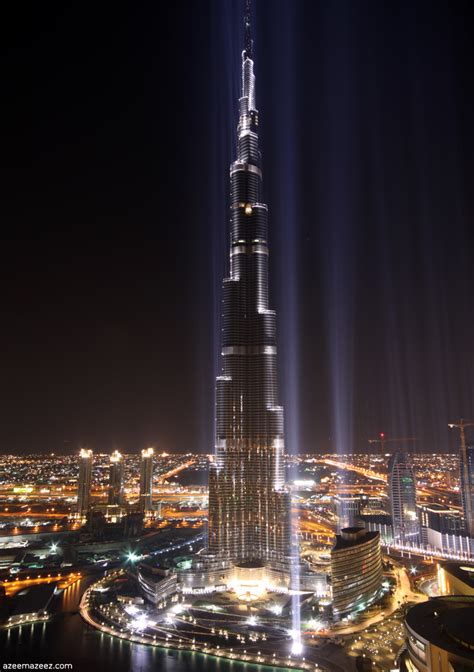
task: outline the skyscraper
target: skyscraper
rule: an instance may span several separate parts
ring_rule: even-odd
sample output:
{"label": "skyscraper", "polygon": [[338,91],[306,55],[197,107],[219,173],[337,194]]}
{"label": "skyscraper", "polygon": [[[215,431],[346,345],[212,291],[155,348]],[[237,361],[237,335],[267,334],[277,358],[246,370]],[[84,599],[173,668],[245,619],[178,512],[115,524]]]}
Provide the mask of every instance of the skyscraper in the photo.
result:
{"label": "skyscraper", "polygon": [[153,448],[150,447],[141,451],[140,480],[140,510],[144,516],[149,515],[152,511],[152,489],[153,467]]}
{"label": "skyscraper", "polygon": [[124,465],[123,458],[120,452],[114,451],[110,458],[109,480],[108,495],[108,504],[113,505],[119,505],[123,503],[123,485]]}
{"label": "skyscraper", "polygon": [[460,452],[459,456],[460,478],[460,486],[466,534],[472,539],[474,539],[474,446],[467,447],[466,438],[466,428],[474,427],[474,422],[465,420],[461,418],[457,423],[450,423],[448,427],[460,429]]}
{"label": "skyscraper", "polygon": [[416,484],[409,456],[402,452],[397,452],[390,457],[388,469],[388,483],[394,542],[401,544],[418,544],[420,540],[419,535],[419,525],[416,504]]}
{"label": "skyscraper", "polygon": [[77,512],[81,518],[85,519],[89,510],[92,475],[93,451],[89,449],[81,449],[79,455],[80,459],[79,468],[78,493],[77,502]]}
{"label": "skyscraper", "polygon": [[230,255],[229,275],[222,282],[221,374],[216,379],[216,436],[215,457],[209,473],[209,552],[234,563],[249,561],[267,562],[284,560],[290,553],[290,496],[285,484],[283,411],[278,399],[276,331],[276,314],[268,305],[268,257],[267,206],[262,199],[262,177],[258,130],[259,116],[257,109],[249,7],[248,1],[245,22],[245,47],[242,54],[242,82],[237,133],[237,156],[230,168]]}
{"label": "skyscraper", "polygon": [[461,492],[466,533],[470,538],[474,539],[474,446],[467,446],[465,451],[461,451],[460,460],[460,472]]}

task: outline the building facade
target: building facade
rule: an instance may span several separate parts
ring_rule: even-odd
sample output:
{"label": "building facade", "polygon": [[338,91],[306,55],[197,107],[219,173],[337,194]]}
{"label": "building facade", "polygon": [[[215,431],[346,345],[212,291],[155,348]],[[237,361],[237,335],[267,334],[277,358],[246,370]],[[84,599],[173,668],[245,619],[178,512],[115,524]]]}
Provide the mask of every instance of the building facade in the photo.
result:
{"label": "building facade", "polygon": [[140,512],[145,516],[151,515],[153,510],[152,488],[153,478],[153,459],[154,451],[152,447],[141,450],[140,477],[140,491],[139,500]]}
{"label": "building facade", "polygon": [[93,451],[89,449],[81,449],[79,456],[80,461],[79,466],[78,492],[77,503],[77,512],[79,517],[85,520],[90,507],[90,500],[92,480]]}
{"label": "building facade", "polygon": [[108,495],[108,505],[121,505],[123,502],[123,487],[124,465],[123,458],[119,451],[114,451],[110,458]]}
{"label": "building facade", "polygon": [[339,494],[334,497],[334,503],[335,513],[337,520],[337,529],[339,533],[343,528],[352,527],[358,525],[361,513],[361,509],[362,503],[360,495],[345,495]]}
{"label": "building facade", "polygon": [[385,514],[362,514],[359,519],[359,524],[369,531],[377,531],[380,535],[380,541],[382,545],[393,544],[393,531],[391,515]]}
{"label": "building facade", "polygon": [[369,532],[363,528],[357,527],[341,529],[341,534],[336,536],[336,542],[331,552],[331,572],[333,607],[335,621],[365,609],[380,597],[382,585],[382,566],[380,542],[380,536],[378,532]]}
{"label": "building facade", "polygon": [[402,656],[400,663],[400,672],[471,672],[474,668],[474,632],[472,625],[474,618],[474,597],[462,596],[458,597],[442,597],[434,598],[414,606],[408,611],[405,620],[407,650]]}
{"label": "building facade", "polygon": [[431,550],[438,550],[444,552],[448,552],[463,553],[469,556],[471,552],[471,543],[469,537],[466,536],[464,521],[460,512],[439,504],[423,504],[418,506],[418,510],[420,523],[420,536],[422,545]]}
{"label": "building facade", "polygon": [[403,545],[418,545],[420,541],[418,514],[416,504],[416,484],[412,466],[408,454],[401,452],[396,452],[390,457],[388,469],[388,481],[390,505],[392,520],[394,542]]}
{"label": "building facade", "polygon": [[464,516],[465,524],[465,531],[468,536],[474,539],[474,446],[467,446],[465,452],[461,450],[460,461],[460,471],[461,493]]}
{"label": "building facade", "polygon": [[151,602],[156,606],[167,601],[170,597],[176,593],[177,587],[177,577],[176,572],[169,568],[155,567],[150,566],[142,562],[137,569],[137,577],[139,585],[146,599]]}
{"label": "building facade", "polygon": [[242,60],[242,82],[237,133],[237,157],[230,167],[230,252],[229,275],[222,281],[221,372],[216,381],[216,432],[215,455],[209,474],[209,553],[232,563],[255,561],[263,563],[282,562],[289,556],[291,547],[290,494],[285,483],[283,409],[279,403],[277,377],[276,314],[269,306],[268,289],[268,261],[269,257],[267,219],[268,209],[262,198],[262,175],[259,145],[259,115],[256,107],[254,67],[250,29],[250,18],[247,13],[245,23],[246,37]]}
{"label": "building facade", "polygon": [[437,572],[438,590],[441,595],[468,595],[474,597],[474,566],[463,565],[458,563],[446,562],[438,565]]}

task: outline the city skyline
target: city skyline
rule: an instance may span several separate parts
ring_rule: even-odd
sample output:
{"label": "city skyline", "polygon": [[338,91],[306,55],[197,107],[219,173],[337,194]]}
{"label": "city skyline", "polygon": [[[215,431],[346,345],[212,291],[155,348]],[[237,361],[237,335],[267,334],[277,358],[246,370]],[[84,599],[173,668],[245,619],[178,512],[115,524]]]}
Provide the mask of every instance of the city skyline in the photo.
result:
{"label": "city skyline", "polygon": [[[470,84],[474,45],[474,12],[464,3],[303,0],[197,0],[179,5],[98,9],[92,17],[83,6],[39,9],[9,26],[6,128],[12,239],[4,241],[0,278],[5,319],[0,332],[0,638],[2,661],[74,669],[215,671],[248,667],[323,672],[461,672],[474,669],[474,408],[473,228],[474,90]],[[30,218],[37,229],[25,234]]]}
{"label": "city skyline", "polygon": [[[79,445],[105,451],[137,452],[149,444],[169,452],[211,452],[213,443],[212,379],[218,362],[218,295],[226,237],[222,216],[226,209],[227,186],[220,166],[230,163],[241,36],[238,3],[210,3],[208,14],[192,4],[149,15],[98,12],[93,26],[86,15],[63,8],[50,32],[47,9],[28,30],[29,46],[20,47],[24,26],[13,22],[9,53],[11,78],[7,84],[12,133],[7,143],[11,179],[11,221],[23,230],[30,221],[37,226],[32,238],[4,241],[3,283],[7,326],[2,333],[3,373],[0,395],[6,418],[0,429],[1,452],[75,452]],[[255,12],[259,33],[260,109],[265,118],[265,198],[272,206],[271,246],[276,269],[285,264],[286,274],[273,276],[273,305],[278,312],[282,402],[285,408],[288,450],[358,452],[368,448],[366,441],[384,431],[390,436],[417,436],[414,452],[458,450],[458,437],[446,426],[460,417],[472,418],[472,266],[468,260],[473,209],[467,183],[472,172],[472,87],[467,85],[473,46],[467,37],[472,14],[440,4],[423,20],[422,3],[410,10],[343,3],[343,7],[301,2],[272,13],[271,3],[260,3]],[[203,203],[200,195],[212,185],[212,203]],[[32,99],[21,84],[31,73]],[[89,34],[87,58],[77,46]],[[163,72],[161,66],[171,52],[174,66]],[[186,423],[179,422],[183,405],[187,408]],[[403,59],[393,58],[401,44]],[[169,136],[157,131],[172,126]],[[227,82],[216,91],[214,81]]]}

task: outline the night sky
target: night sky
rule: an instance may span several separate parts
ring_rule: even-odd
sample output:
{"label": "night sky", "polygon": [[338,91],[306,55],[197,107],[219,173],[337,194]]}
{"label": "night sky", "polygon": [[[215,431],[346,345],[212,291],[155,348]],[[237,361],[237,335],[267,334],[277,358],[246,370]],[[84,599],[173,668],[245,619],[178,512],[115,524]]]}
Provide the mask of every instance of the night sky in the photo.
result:
{"label": "night sky", "polygon": [[[4,165],[3,234],[1,249],[0,452],[71,452],[86,444],[98,451],[137,451],[148,443],[169,451],[213,451],[213,378],[217,371],[219,284],[226,271],[228,168],[233,157],[242,37],[243,2],[231,0],[191,0],[173,3],[65,3],[36,3],[34,10],[18,2],[2,23],[6,50],[2,152]],[[265,199],[270,208],[271,304],[278,312],[281,392],[286,411],[287,447],[290,452],[368,450],[367,439],[383,430],[390,436],[416,436],[418,452],[454,449],[458,435],[448,433],[447,422],[474,415],[473,225],[474,221],[474,17],[472,2],[403,2],[352,0],[257,0],[254,22],[258,106],[260,110]]]}

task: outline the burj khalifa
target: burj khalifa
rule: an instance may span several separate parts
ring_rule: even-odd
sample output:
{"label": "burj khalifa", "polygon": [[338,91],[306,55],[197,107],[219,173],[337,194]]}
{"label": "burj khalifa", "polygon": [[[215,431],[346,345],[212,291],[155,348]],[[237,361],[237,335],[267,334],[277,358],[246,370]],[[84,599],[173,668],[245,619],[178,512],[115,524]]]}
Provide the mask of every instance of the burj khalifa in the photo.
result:
{"label": "burj khalifa", "polygon": [[247,0],[245,19],[245,47],[242,53],[242,82],[237,133],[237,156],[230,168],[230,256],[229,275],[222,282],[221,341],[221,372],[216,381],[216,440],[214,460],[211,464],[209,478],[209,552],[234,564],[252,562],[264,564],[285,562],[291,554],[290,494],[285,484],[283,407],[279,405],[277,371],[276,313],[268,307],[268,208],[262,197],[262,174],[259,144],[259,116],[257,107],[250,19],[250,4]]}

